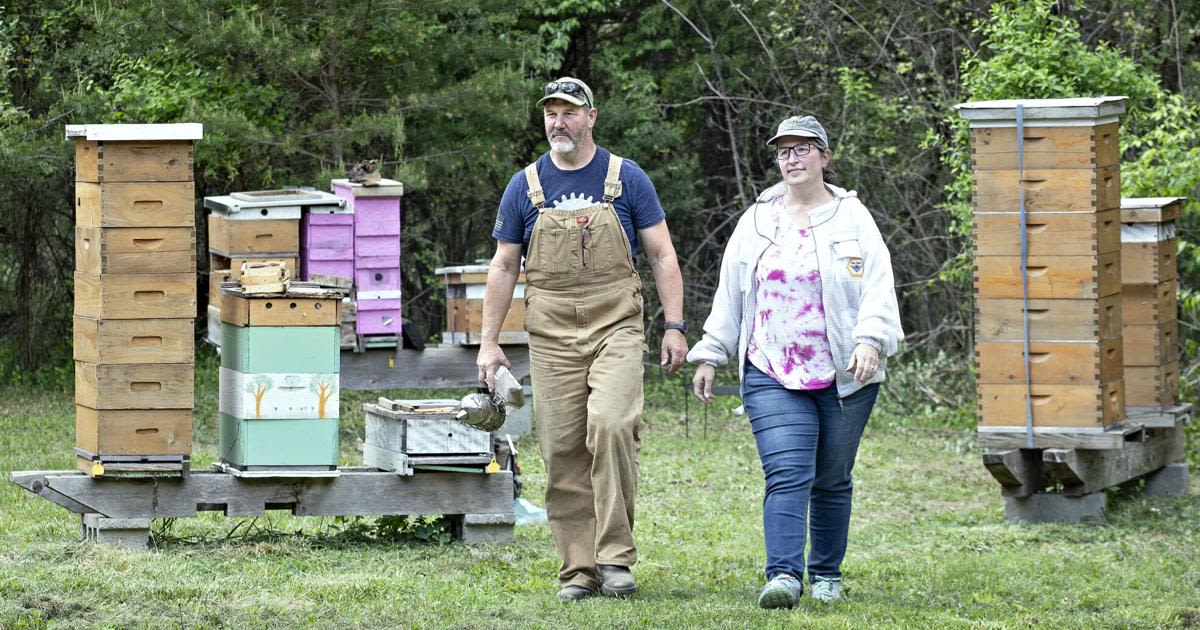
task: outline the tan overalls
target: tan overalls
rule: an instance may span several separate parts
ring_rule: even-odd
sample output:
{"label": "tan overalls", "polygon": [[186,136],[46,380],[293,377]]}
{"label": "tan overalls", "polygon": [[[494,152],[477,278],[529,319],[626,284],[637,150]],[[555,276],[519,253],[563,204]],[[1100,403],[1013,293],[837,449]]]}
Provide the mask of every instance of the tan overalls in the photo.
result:
{"label": "tan overalls", "polygon": [[623,192],[619,176],[622,158],[611,156],[601,203],[579,210],[561,210],[547,207],[534,163],[525,168],[531,203],[539,210],[526,258],[525,327],[529,335],[530,360],[538,438],[547,473],[546,507],[551,530],[563,561],[559,574],[561,584],[597,589],[596,563],[632,566],[637,558],[632,535],[640,442],[639,432],[643,403],[643,354],[645,350],[641,282],[632,265],[630,245],[612,203]]}

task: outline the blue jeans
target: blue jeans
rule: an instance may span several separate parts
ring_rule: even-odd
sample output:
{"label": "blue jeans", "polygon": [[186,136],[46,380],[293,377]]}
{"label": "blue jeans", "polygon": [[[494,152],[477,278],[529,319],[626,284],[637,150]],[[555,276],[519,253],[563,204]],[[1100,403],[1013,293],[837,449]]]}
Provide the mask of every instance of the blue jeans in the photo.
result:
{"label": "blue jeans", "polygon": [[804,554],[806,530],[811,541],[807,567],[810,582],[814,576],[841,578],[840,566],[846,551],[853,487],[851,474],[860,440],[878,393],[879,384],[872,384],[839,401],[835,384],[820,390],[789,390],[747,361],[742,386],[742,397],[755,438],[766,481],[763,516],[767,561],[765,573],[768,579],[783,573],[802,579],[805,571]]}

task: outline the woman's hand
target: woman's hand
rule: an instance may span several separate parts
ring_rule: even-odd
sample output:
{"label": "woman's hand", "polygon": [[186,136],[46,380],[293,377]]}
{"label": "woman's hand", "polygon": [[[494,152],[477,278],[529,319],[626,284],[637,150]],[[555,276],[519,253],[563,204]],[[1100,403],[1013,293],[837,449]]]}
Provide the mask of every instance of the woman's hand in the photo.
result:
{"label": "woman's hand", "polygon": [[698,365],[693,380],[693,393],[703,404],[708,405],[715,399],[712,390],[715,377],[715,367],[704,363]]}
{"label": "woman's hand", "polygon": [[865,383],[875,375],[879,365],[879,352],[874,347],[867,344],[859,343],[854,349],[847,367],[847,372],[853,372],[855,380],[860,383]]}

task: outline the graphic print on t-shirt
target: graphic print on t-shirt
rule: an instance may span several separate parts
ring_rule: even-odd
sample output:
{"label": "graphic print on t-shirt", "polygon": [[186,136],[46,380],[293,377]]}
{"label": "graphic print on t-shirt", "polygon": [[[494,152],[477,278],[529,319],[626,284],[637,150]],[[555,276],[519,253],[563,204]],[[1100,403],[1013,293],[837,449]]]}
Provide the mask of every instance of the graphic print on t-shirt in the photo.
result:
{"label": "graphic print on t-shirt", "polygon": [[587,208],[596,204],[592,196],[586,196],[582,193],[577,194],[572,192],[568,195],[564,195],[559,199],[552,202],[555,209],[566,211],[578,211]]}

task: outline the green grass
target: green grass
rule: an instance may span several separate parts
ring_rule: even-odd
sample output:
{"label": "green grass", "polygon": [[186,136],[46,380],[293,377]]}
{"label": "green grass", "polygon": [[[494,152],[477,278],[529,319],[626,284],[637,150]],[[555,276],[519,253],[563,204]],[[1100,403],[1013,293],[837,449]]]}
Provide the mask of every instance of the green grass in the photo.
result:
{"label": "green grass", "polygon": [[[210,514],[155,525],[163,531],[157,550],[146,555],[78,542],[78,517],[6,481],[0,482],[0,627],[231,627],[453,627],[457,628],[562,627],[811,627],[815,628],[1200,627],[1200,496],[1146,500],[1126,491],[1113,497],[1107,524],[1018,526],[1004,521],[998,487],[984,470],[968,429],[922,428],[915,418],[878,413],[867,430],[856,469],[856,505],[845,572],[845,602],[827,607],[805,598],[795,611],[761,611],[754,606],[764,557],[761,536],[762,475],[746,421],[727,412],[737,399],[721,399],[709,413],[706,438],[698,405],[694,404],[686,437],[678,385],[652,382],[643,437],[637,525],[639,597],[628,601],[593,599],[568,607],[553,598],[558,560],[546,526],[519,527],[514,545],[482,546],[365,540],[375,519],[302,518],[274,512],[255,521]],[[71,468],[74,427],[70,395],[10,387],[0,391],[0,475],[15,470]],[[212,356],[202,355],[197,376],[196,466],[203,467],[215,457],[216,378]],[[361,463],[362,403],[380,393],[347,393],[342,400],[342,462]],[[540,504],[545,479],[532,439],[519,441],[529,498]]]}

